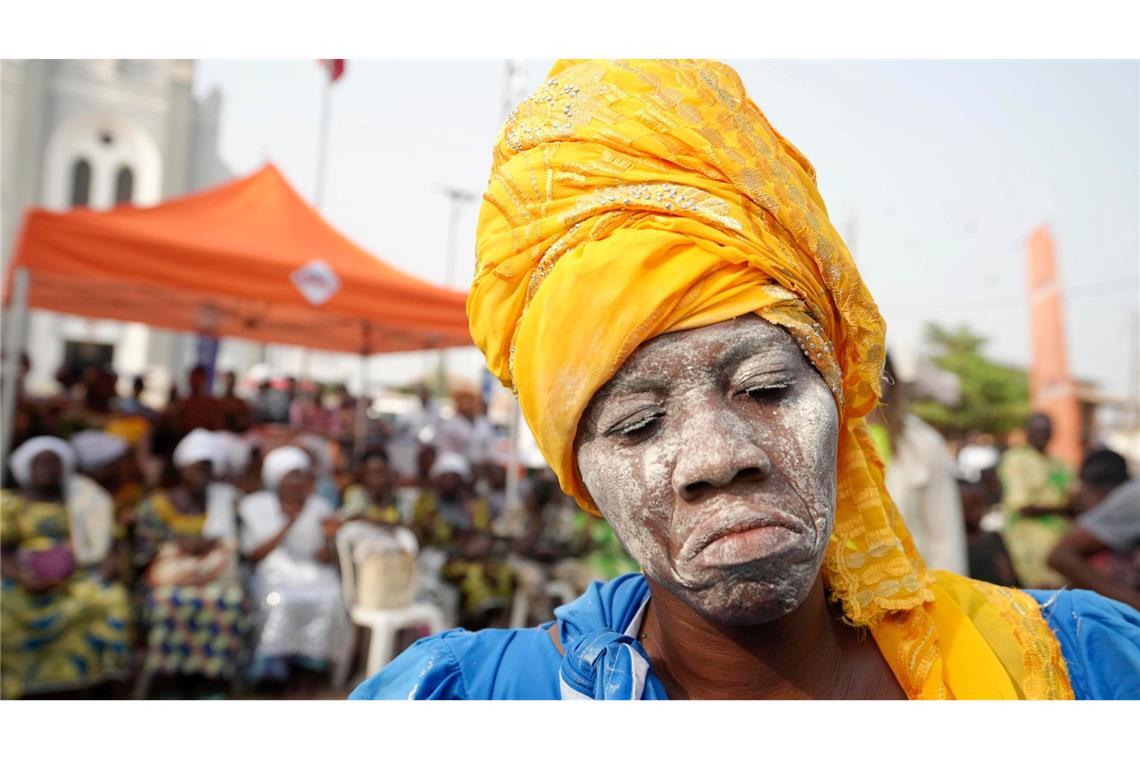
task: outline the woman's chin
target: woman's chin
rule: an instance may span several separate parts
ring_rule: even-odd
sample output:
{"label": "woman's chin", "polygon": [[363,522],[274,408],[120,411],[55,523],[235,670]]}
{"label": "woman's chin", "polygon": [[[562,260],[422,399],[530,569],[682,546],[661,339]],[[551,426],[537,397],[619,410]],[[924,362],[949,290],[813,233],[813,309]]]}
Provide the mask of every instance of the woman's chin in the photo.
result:
{"label": "woman's chin", "polygon": [[749,626],[770,623],[783,617],[798,608],[808,596],[815,579],[816,573],[792,573],[785,576],[773,577],[769,568],[764,579],[734,576],[724,577],[713,583],[698,589],[669,589],[677,596],[707,620],[717,625],[728,626]]}

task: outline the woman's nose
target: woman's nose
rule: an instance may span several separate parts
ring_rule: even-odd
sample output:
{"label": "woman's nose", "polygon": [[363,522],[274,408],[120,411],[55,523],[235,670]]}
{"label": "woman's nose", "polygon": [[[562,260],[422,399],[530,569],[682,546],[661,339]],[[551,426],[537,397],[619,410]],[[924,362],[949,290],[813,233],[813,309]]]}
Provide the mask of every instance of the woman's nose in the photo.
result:
{"label": "woman's nose", "polygon": [[746,422],[728,410],[717,413],[707,414],[693,422],[691,429],[685,431],[687,443],[683,446],[673,473],[673,483],[676,492],[686,501],[698,500],[710,493],[736,483],[750,480],[761,481],[767,479],[771,472],[771,462],[764,449],[757,441],[755,433]]}

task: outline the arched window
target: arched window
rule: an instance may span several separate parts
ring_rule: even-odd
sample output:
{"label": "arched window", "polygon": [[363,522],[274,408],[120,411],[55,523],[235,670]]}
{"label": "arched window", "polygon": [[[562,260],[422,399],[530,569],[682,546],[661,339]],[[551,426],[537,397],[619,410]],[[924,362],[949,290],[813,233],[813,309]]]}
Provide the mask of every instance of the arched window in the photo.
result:
{"label": "arched window", "polygon": [[72,207],[88,205],[90,197],[91,176],[92,172],[90,163],[84,158],[80,158],[72,166],[71,203]]}
{"label": "arched window", "polygon": [[123,165],[118,171],[116,175],[115,186],[115,204],[133,203],[133,194],[134,176],[130,167]]}

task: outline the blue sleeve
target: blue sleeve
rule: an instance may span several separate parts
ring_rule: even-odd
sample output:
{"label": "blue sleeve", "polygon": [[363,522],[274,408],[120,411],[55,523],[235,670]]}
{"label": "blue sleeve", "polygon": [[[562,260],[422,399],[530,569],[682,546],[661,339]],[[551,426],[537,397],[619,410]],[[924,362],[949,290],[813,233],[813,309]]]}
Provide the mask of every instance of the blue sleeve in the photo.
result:
{"label": "blue sleeve", "polygon": [[381,670],[361,683],[349,696],[349,700],[460,700],[468,698],[459,664],[446,637],[462,630],[445,632],[419,640]]}
{"label": "blue sleeve", "polygon": [[1140,613],[1124,604],[1087,590],[1055,591],[1029,590],[1029,594],[1039,603],[1043,616],[1060,643],[1076,698],[1097,700],[1140,699]]}

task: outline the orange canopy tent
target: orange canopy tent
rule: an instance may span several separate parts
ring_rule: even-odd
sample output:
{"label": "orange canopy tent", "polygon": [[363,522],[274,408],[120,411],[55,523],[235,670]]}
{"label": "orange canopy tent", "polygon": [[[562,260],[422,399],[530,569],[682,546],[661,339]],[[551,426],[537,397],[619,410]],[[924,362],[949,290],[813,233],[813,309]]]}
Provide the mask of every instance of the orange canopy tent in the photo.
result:
{"label": "orange canopy tent", "polygon": [[298,195],[274,166],[268,165],[252,175],[209,190],[146,208],[124,206],[103,213],[80,209],[59,213],[36,209],[28,213],[10,270],[4,301],[12,299],[12,273],[22,269],[27,273],[26,306],[90,317],[140,322],[160,327],[363,354],[470,345],[463,292],[438,287],[386,265],[341,235]]}

